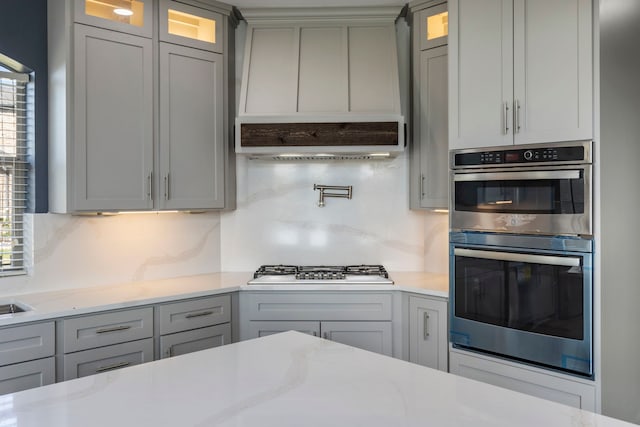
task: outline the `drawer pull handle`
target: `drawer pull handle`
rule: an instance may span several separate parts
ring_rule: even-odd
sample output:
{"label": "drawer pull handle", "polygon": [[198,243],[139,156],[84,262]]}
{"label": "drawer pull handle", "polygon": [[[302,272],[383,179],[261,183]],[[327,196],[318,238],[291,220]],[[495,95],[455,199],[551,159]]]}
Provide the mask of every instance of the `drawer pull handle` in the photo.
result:
{"label": "drawer pull handle", "polygon": [[97,369],[96,368],[96,373],[98,373],[112,370],[124,367],[130,365],[130,362],[123,361],[125,362],[120,362],[112,365],[101,367]]}
{"label": "drawer pull handle", "polygon": [[187,319],[199,317],[208,316],[213,314],[213,311],[203,311],[203,312],[188,314],[184,317],[187,318]]}
{"label": "drawer pull handle", "polygon": [[124,325],[120,326],[109,328],[100,329],[96,330],[96,334],[100,334],[114,332],[122,331],[126,330],[131,329],[131,325]]}

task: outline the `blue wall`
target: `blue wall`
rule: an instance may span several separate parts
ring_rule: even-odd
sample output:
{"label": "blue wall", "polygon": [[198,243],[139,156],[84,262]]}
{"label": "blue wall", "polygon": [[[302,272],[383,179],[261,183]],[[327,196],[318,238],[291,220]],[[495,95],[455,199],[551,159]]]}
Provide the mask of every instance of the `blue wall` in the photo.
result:
{"label": "blue wall", "polygon": [[35,212],[48,212],[48,121],[47,48],[47,0],[0,0],[0,53],[17,61],[35,72],[36,111],[35,146]]}

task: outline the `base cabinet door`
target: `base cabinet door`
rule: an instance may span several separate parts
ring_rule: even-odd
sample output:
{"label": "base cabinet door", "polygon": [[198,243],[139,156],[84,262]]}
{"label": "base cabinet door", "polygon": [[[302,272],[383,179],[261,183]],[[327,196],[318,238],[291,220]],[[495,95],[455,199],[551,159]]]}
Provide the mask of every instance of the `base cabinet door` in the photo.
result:
{"label": "base cabinet door", "polygon": [[231,342],[231,327],[229,323],[167,335],[160,336],[160,358],[166,358],[221,346]]}
{"label": "base cabinet door", "polygon": [[316,321],[251,321],[249,324],[249,334],[248,338],[257,338],[291,330],[315,336],[320,336],[320,322]]}
{"label": "base cabinet door", "polygon": [[377,353],[392,356],[392,329],[391,322],[340,322],[326,321],[321,323],[321,330],[323,338]]}
{"label": "base cabinet door", "polygon": [[55,382],[55,357],[49,357],[47,358],[0,367],[0,395],[4,394],[17,392],[45,385],[52,384]]}
{"label": "base cabinet door", "polygon": [[64,380],[68,380],[110,371],[149,362],[154,360],[153,353],[153,338],[146,339],[82,351],[64,355]]}
{"label": "base cabinet door", "polygon": [[450,353],[450,373],[542,398],[586,410],[595,411],[595,386],[593,382],[588,380],[570,376],[483,355],[452,349]]}
{"label": "base cabinet door", "polygon": [[437,300],[413,296],[409,296],[409,361],[421,365],[448,372],[447,322],[447,302],[443,300]]}

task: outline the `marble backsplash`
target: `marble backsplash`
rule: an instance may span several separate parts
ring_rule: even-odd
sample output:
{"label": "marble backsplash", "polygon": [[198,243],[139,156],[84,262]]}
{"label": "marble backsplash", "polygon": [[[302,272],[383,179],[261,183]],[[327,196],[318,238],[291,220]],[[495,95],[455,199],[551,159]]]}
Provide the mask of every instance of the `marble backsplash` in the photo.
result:
{"label": "marble backsplash", "polygon": [[[396,158],[378,161],[280,161],[249,160],[239,156],[237,163],[237,210],[221,214],[221,264],[224,271],[252,271],[262,264],[282,263],[301,264],[355,264],[359,263],[382,264],[389,270],[416,271],[448,273],[448,222],[446,214],[408,210],[408,159],[405,153]],[[327,198],[325,207],[317,207],[319,192],[313,190],[313,183],[328,185],[353,185],[353,199]]]}
{"label": "marble backsplash", "polygon": [[[106,285],[226,271],[252,271],[262,264],[337,264],[380,263],[390,270],[448,273],[448,223],[446,214],[408,210],[408,172],[407,157],[405,153],[396,159],[379,161],[312,162],[281,162],[249,160],[243,157],[237,158],[238,206],[236,211],[202,214],[158,213],[105,216],[79,216],[48,214],[27,215],[31,232],[26,234],[33,248],[29,275],[0,278],[0,297],[28,293]],[[313,183],[331,185],[353,185],[353,199],[327,198],[325,207],[317,207],[319,193],[313,190]]]}
{"label": "marble backsplash", "polygon": [[137,281],[216,272],[220,271],[220,222],[218,213],[194,214],[168,213],[149,213],[106,216],[79,216],[48,214],[28,215],[28,222],[31,229],[27,237],[33,239],[32,264],[28,275],[0,278],[0,297],[27,293],[116,284]]}

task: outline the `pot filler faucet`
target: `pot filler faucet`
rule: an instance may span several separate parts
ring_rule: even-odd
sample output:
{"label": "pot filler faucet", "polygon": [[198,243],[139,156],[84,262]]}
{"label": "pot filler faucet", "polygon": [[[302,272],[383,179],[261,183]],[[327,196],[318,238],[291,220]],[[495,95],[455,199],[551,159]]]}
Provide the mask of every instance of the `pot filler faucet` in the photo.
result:
{"label": "pot filler faucet", "polygon": [[[314,184],[314,191],[319,189],[319,196],[318,207],[325,207],[325,197],[332,197],[352,199],[352,186],[334,186],[322,185]],[[330,192],[332,191],[340,191],[338,192]]]}

